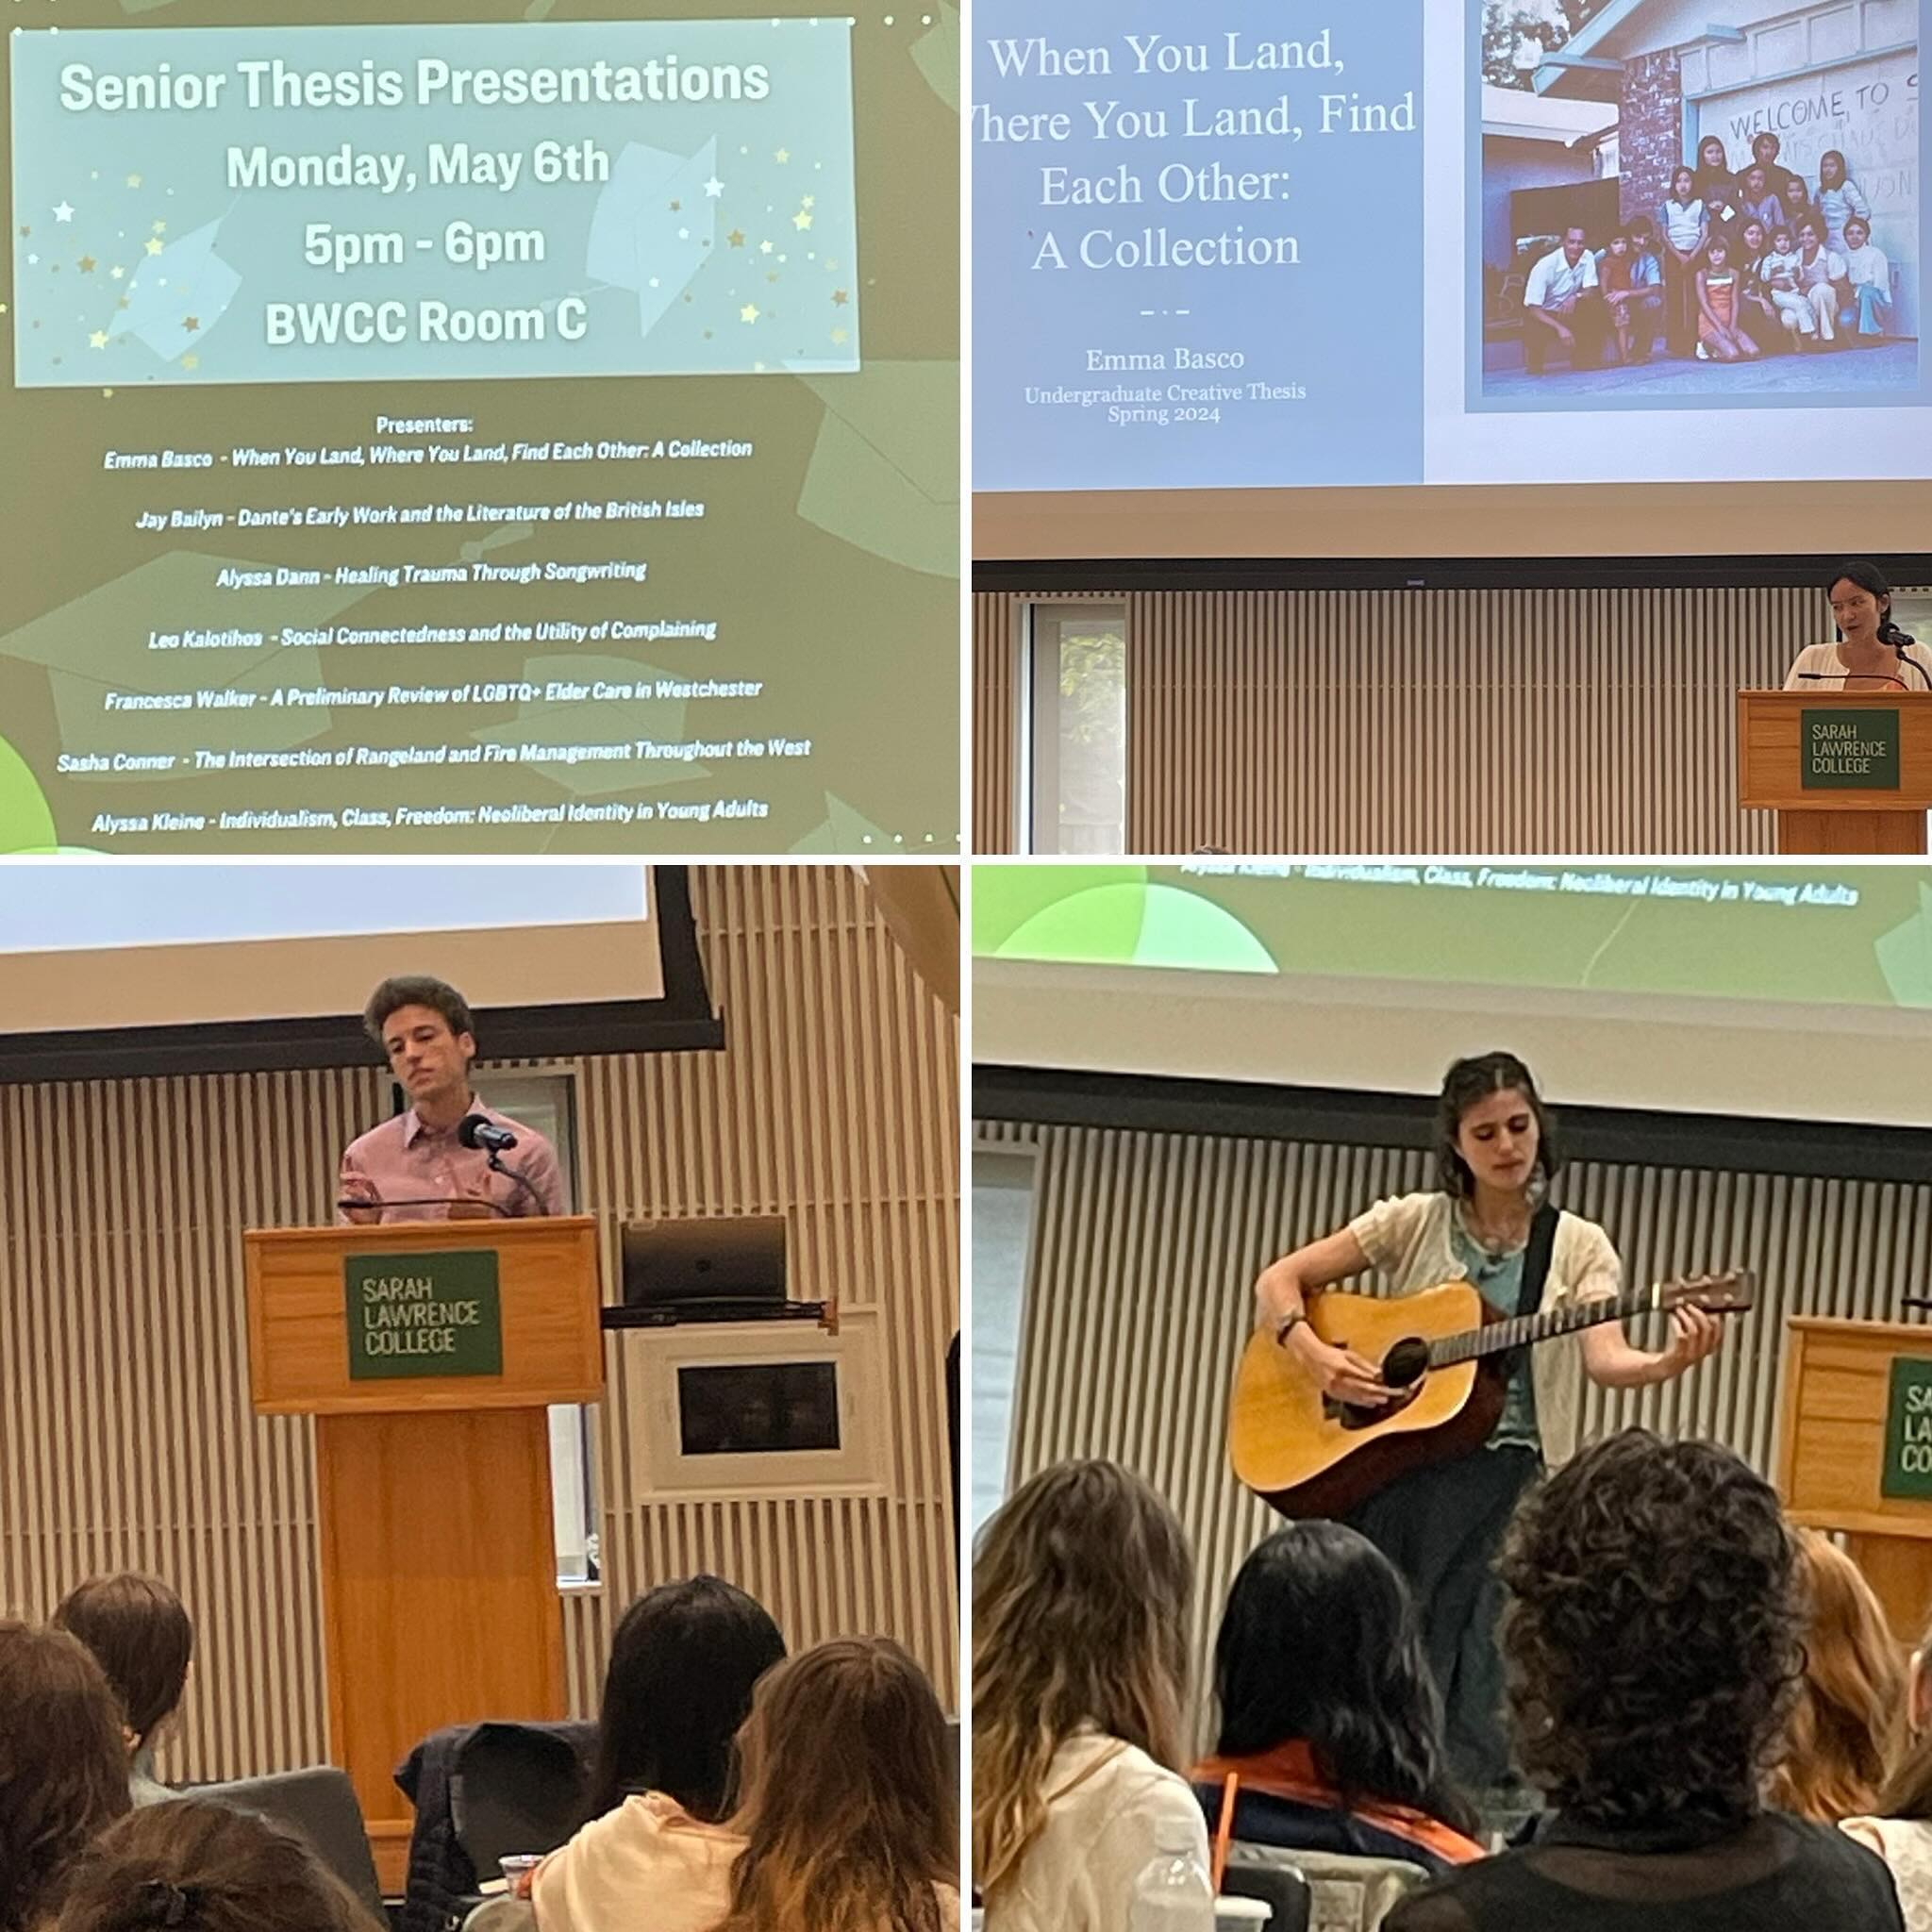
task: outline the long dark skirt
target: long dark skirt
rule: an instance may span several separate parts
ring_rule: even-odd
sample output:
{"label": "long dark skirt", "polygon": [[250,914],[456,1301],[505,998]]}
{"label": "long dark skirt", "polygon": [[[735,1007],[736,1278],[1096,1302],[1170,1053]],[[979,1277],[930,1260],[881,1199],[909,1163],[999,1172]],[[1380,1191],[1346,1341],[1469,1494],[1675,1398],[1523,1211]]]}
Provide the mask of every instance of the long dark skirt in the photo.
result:
{"label": "long dark skirt", "polygon": [[1507,1524],[1521,1496],[1541,1473],[1541,1458],[1528,1447],[1513,1444],[1478,1450],[1455,1460],[1413,1472],[1369,1500],[1345,1520],[1382,1550],[1407,1580],[1416,1600],[1428,1660],[1443,1701],[1450,1772],[1471,1790],[1490,1790],[1513,1782],[1504,1715],[1504,1677],[1497,1635],[1504,1596],[1493,1568]]}
{"label": "long dark skirt", "polygon": [[1695,281],[1703,258],[1688,265],[1681,263],[1673,252],[1663,252],[1665,336],[1669,355],[1687,359],[1694,356],[1698,336],[1698,307]]}

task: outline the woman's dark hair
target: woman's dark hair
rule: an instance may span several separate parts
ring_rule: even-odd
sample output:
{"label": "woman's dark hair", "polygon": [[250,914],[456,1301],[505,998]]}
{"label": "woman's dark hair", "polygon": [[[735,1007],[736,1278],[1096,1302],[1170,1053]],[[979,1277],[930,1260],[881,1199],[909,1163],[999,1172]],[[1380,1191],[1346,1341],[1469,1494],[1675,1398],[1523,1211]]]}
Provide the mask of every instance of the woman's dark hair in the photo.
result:
{"label": "woman's dark hair", "polygon": [[1690,1825],[1734,1830],[1759,1811],[1761,1781],[1782,1751],[1785,1727],[1801,1682],[1805,1610],[1792,1543],[1774,1490],[1728,1450],[1707,1441],[1669,1442],[1635,1428],[1587,1448],[1530,1493],[1516,1512],[1498,1567],[1508,1595],[1501,1629],[1520,1769],[1555,1807],[1589,1824],[1637,1830]]}
{"label": "woman's dark hair", "polygon": [[1474,1179],[1456,1142],[1461,1118],[1472,1106],[1494,1093],[1513,1090],[1522,1093],[1537,1123],[1539,1133],[1536,1168],[1545,1183],[1554,1179],[1562,1165],[1557,1148],[1554,1120],[1543,1103],[1528,1067],[1516,1056],[1501,1050],[1459,1059],[1451,1064],[1443,1078],[1437,1108],[1435,1151],[1439,1184],[1442,1191],[1458,1199],[1469,1198]]}
{"label": "woman's dark hair", "polygon": [[1223,1757],[1257,1756],[1295,1739],[1308,1742],[1320,1775],[1350,1803],[1359,1797],[1410,1807],[1471,1832],[1475,1819],[1443,1772],[1440,1701],[1424,1652],[1414,1604],[1403,1578],[1385,1555],[1358,1532],[1338,1523],[1315,1520],[1292,1524],[1270,1536],[1244,1561],[1229,1592],[1215,1646],[1215,1685],[1221,1714],[1217,1749]]}
{"label": "woman's dark hair", "polygon": [[192,1797],[137,1809],[101,1836],[74,1868],[48,1932],[378,1932],[373,1919],[303,1840],[252,1812]]}
{"label": "woman's dark hair", "polygon": [[123,1704],[126,1725],[143,1744],[181,1701],[193,1644],[193,1627],[180,1598],[167,1583],[152,1576],[129,1573],[90,1579],[74,1588],[57,1609],[52,1622],[78,1638],[98,1659]]}
{"label": "woman's dark hair", "polygon": [[727,1816],[736,1799],[737,1770],[733,1740],[751,1707],[753,1689],[761,1675],[785,1657],[784,1641],[769,1613],[749,1594],[712,1575],[658,1586],[631,1604],[616,1629],[606,1676],[595,1756],[587,1804],[588,1816],[602,1816],[633,1792],[658,1790],[673,1798],[693,1817],[712,1824]]}
{"label": "woman's dark hair", "polygon": [[130,1808],[127,1756],[119,1700],[96,1659],[79,1640],[67,1632],[0,1621],[0,1932],[17,1932],[39,1924],[67,1869],[93,1838]]}
{"label": "woman's dark hair", "polygon": [[1879,571],[1870,561],[1846,561],[1834,571],[1825,587],[1828,598],[1840,581],[1848,581],[1872,595],[1880,606],[1879,637],[1888,639],[1890,628],[1891,588]]}

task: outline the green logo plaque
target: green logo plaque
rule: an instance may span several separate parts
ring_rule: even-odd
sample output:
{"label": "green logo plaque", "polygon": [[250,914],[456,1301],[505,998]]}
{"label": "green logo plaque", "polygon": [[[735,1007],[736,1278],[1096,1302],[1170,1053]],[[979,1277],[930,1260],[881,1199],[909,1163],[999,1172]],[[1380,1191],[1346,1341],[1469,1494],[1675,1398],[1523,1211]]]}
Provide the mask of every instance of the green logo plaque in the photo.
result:
{"label": "green logo plaque", "polygon": [[348,1355],[351,1379],[445,1376],[501,1375],[503,1369],[497,1255],[488,1249],[349,1256],[344,1264]]}
{"label": "green logo plaque", "polygon": [[1889,1407],[1884,1440],[1881,1493],[1886,1498],[1932,1499],[1932,1358],[1899,1357],[1892,1364]]}
{"label": "green logo plaque", "polygon": [[1802,783],[1804,789],[1900,790],[1900,716],[1896,710],[1807,708],[1802,710],[1801,738]]}

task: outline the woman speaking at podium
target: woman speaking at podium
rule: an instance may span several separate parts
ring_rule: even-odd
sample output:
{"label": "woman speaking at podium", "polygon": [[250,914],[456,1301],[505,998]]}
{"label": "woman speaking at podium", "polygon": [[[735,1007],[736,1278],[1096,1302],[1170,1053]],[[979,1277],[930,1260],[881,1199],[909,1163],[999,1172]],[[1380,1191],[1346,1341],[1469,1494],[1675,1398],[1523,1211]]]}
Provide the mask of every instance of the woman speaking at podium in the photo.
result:
{"label": "woman speaking at podium", "polygon": [[1787,690],[1874,691],[1886,690],[1932,691],[1932,657],[1891,621],[1891,590],[1881,574],[1869,562],[1849,562],[1841,566],[1826,589],[1840,641],[1805,647],[1784,682]]}
{"label": "woman speaking at podium", "polygon": [[[1257,1323],[1331,1398],[1377,1407],[1392,1398],[1373,1362],[1322,1340],[1307,1321],[1306,1296],[1372,1268],[1400,1295],[1466,1278],[1502,1313],[1618,1295],[1622,1265],[1605,1230],[1576,1214],[1539,1211],[1559,1165],[1550,1123],[1529,1069],[1513,1055],[1498,1052],[1453,1063],[1439,1093],[1436,1141],[1439,1191],[1379,1201],[1342,1228],[1272,1263],[1257,1281]],[[1660,1354],[1634,1349],[1615,1320],[1519,1352],[1509,1374],[1502,1416],[1483,1448],[1404,1474],[1349,1512],[1346,1520],[1379,1546],[1409,1581],[1423,1624],[1426,1650],[1444,1705],[1452,1773],[1465,1787],[1496,1789],[1511,1783],[1496,1628],[1503,1600],[1491,1565],[1518,1499],[1546,1464],[1564,1461],[1578,1446],[1584,1375],[1607,1388],[1628,1388],[1671,1380],[1714,1351],[1722,1336],[1717,1318],[1689,1306],[1674,1310],[1671,1342]]]}

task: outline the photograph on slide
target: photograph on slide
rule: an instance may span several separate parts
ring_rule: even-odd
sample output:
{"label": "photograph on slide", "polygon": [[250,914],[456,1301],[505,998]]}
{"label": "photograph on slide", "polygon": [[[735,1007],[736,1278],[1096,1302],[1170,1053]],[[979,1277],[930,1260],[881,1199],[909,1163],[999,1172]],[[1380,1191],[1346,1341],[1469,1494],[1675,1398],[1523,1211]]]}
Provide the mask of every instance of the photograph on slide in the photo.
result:
{"label": "photograph on slide", "polygon": [[1470,56],[1482,140],[1472,151],[1471,242],[1479,255],[1480,328],[1474,331],[1471,406],[1555,410],[1612,406],[1810,405],[1833,397],[1918,390],[1922,221],[1917,0],[1885,0],[1860,7],[1754,0],[1713,10],[1671,0],[1472,0]]}

